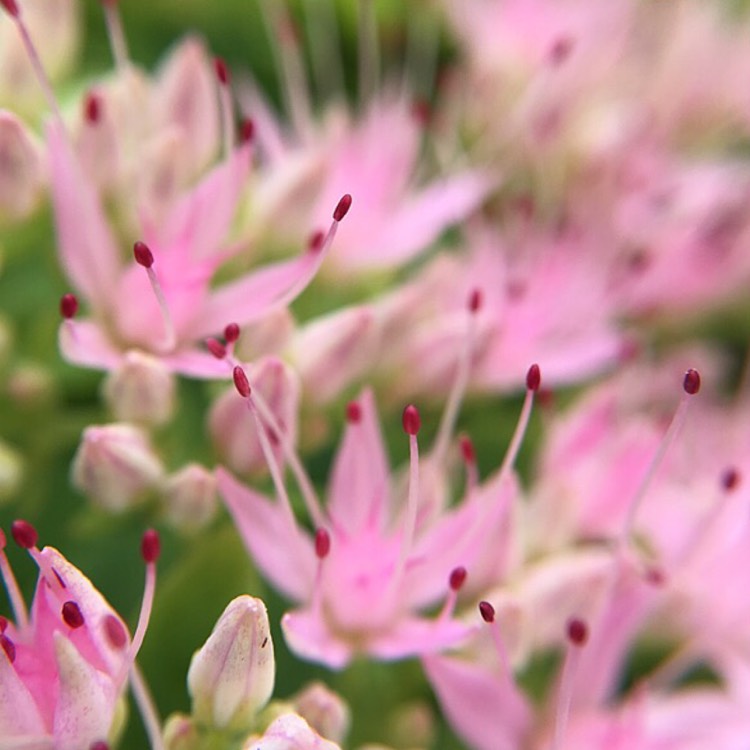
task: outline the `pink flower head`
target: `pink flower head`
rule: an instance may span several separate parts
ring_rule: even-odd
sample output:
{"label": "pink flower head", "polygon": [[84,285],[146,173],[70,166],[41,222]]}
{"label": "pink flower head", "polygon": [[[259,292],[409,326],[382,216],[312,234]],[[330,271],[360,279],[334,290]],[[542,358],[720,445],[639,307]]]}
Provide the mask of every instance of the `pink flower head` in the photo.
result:
{"label": "pink flower head", "polygon": [[20,546],[26,548],[38,566],[40,573],[30,613],[26,609],[5,553],[6,534],[0,529],[0,569],[15,616],[15,623],[0,616],[0,737],[14,747],[50,748],[56,750],[81,750],[108,739],[114,730],[113,723],[135,656],[143,639],[153,592],[155,531],[144,535],[144,557],[147,561],[149,583],[139,628],[132,639],[123,621],[86,577],[53,547],[36,548],[37,532],[28,522],[16,520],[12,527],[13,537]]}

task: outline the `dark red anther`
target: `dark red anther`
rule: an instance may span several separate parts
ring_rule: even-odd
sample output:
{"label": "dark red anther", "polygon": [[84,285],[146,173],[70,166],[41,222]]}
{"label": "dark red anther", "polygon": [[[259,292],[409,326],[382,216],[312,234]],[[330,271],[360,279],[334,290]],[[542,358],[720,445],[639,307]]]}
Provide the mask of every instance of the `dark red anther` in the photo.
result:
{"label": "dark red anther", "polygon": [[240,365],[234,367],[233,372],[233,378],[235,387],[239,394],[244,398],[248,398],[251,393],[251,388],[246,373]]}
{"label": "dark red anther", "polygon": [[60,304],[60,313],[64,319],[72,319],[77,314],[78,308],[78,301],[76,296],[71,293],[66,293],[61,297]]}
{"label": "dark red anther", "polygon": [[324,244],[325,238],[325,233],[321,230],[317,230],[311,234],[308,240],[308,250],[312,252],[317,252],[321,250]]}
{"label": "dark red anther", "polygon": [[477,313],[481,308],[483,304],[483,294],[481,289],[474,289],[470,294],[468,304],[469,311],[472,313]]}
{"label": "dark red anther", "polygon": [[110,746],[105,740],[99,740],[94,742],[90,745],[89,750],[110,750]]}
{"label": "dark red anther", "polygon": [[411,113],[418,125],[425,127],[429,125],[432,113],[432,109],[429,102],[425,98],[421,98],[414,101],[411,108]]}
{"label": "dark red anther", "polygon": [[566,627],[568,640],[574,645],[579,647],[584,645],[588,638],[588,627],[585,621],[579,618],[573,617],[568,620]]}
{"label": "dark red anther", "polygon": [[8,619],[4,616],[0,615],[0,635],[4,633],[6,630],[9,623]]}
{"label": "dark red anther", "polygon": [[16,0],[0,0],[0,4],[6,11],[9,15],[15,18],[20,18],[20,12]]}
{"label": "dark red anther", "polygon": [[230,78],[229,71],[227,67],[226,63],[221,57],[216,57],[214,60],[214,64],[216,75],[220,83],[225,86],[228,85]]}
{"label": "dark red anther", "polygon": [[240,326],[236,323],[229,323],[224,330],[224,337],[227,343],[231,344],[236,342],[240,335]]}
{"label": "dark red anther", "polygon": [[315,552],[317,557],[322,560],[329,555],[331,542],[330,536],[327,530],[323,528],[317,528],[315,535]]}
{"label": "dark red anther", "polygon": [[111,646],[119,651],[124,648],[128,641],[128,637],[126,629],[119,619],[112,614],[108,614],[105,618],[103,624],[105,634]]}
{"label": "dark red anther", "polygon": [[12,663],[15,661],[16,655],[16,651],[14,643],[5,635],[0,635],[0,646],[7,656],[9,661]]}
{"label": "dark red anther", "polygon": [[559,37],[553,44],[550,49],[549,56],[550,62],[554,65],[560,65],[569,57],[574,47],[574,40],[569,37]]}
{"label": "dark red anther", "polygon": [[7,542],[6,536],[4,531],[0,526],[0,550],[1,550],[5,549]]}
{"label": "dark red anther", "polygon": [[359,423],[361,419],[362,415],[362,409],[360,404],[356,401],[350,401],[346,406],[346,418],[349,423],[354,424]]}
{"label": "dark red anther", "polygon": [[250,118],[245,118],[240,125],[240,141],[245,144],[252,142],[255,136],[255,122]]}
{"label": "dark red anther", "polygon": [[691,367],[686,372],[684,377],[683,386],[685,392],[690,395],[694,395],[699,392],[701,384],[701,380],[699,372]]}
{"label": "dark red anther", "polygon": [[405,432],[410,435],[417,435],[421,426],[421,418],[418,410],[416,406],[409,404],[404,409],[402,417],[402,424]]}
{"label": "dark red anther", "polygon": [[143,535],[141,543],[141,555],[146,563],[151,563],[156,562],[160,554],[160,538],[158,532],[154,529],[147,529]]}
{"label": "dark red anther", "polygon": [[736,489],[741,479],[739,471],[734,467],[730,467],[725,469],[721,477],[721,484],[725,491],[730,492]]}
{"label": "dark red anther", "polygon": [[467,571],[462,565],[452,570],[449,577],[449,582],[450,588],[454,591],[458,591],[464,585],[467,575]]}
{"label": "dark red anther", "polygon": [[63,604],[61,612],[64,621],[71,629],[76,629],[84,625],[85,621],[79,606],[75,601],[67,601]]}
{"label": "dark red anther", "polygon": [[37,545],[38,537],[38,533],[34,526],[25,520],[20,519],[13,522],[11,528],[11,533],[14,540],[21,548],[30,549]]}
{"label": "dark red anther", "polygon": [[217,339],[211,337],[211,338],[206,339],[205,344],[210,353],[216,358],[220,360],[225,358],[227,354],[227,350],[225,345]]}
{"label": "dark red anther", "polygon": [[646,582],[655,587],[661,587],[665,585],[666,581],[666,575],[663,569],[654,565],[650,565],[645,571],[644,575]]}
{"label": "dark red anther", "polygon": [[134,255],[136,262],[147,269],[152,267],[154,262],[154,257],[149,247],[144,243],[140,241],[135,241],[133,249]]}
{"label": "dark red anther", "polygon": [[349,194],[345,194],[338,203],[333,213],[333,218],[336,222],[340,222],[346,215],[350,209],[352,202],[352,196]]}
{"label": "dark red anther", "polygon": [[86,122],[91,125],[95,125],[101,120],[102,106],[102,99],[96,92],[90,91],[85,97],[83,103],[83,112]]}
{"label": "dark red anther", "polygon": [[526,386],[529,391],[538,391],[541,383],[541,376],[540,369],[538,364],[532,364],[527,372],[526,381]]}
{"label": "dark red anther", "polygon": [[459,438],[459,444],[462,458],[466,464],[472,464],[476,463],[476,454],[473,442],[468,435],[461,435]]}
{"label": "dark red anther", "polygon": [[495,619],[495,609],[489,602],[485,601],[480,601],[479,606],[478,604],[480,614],[483,620],[487,623],[493,623]]}

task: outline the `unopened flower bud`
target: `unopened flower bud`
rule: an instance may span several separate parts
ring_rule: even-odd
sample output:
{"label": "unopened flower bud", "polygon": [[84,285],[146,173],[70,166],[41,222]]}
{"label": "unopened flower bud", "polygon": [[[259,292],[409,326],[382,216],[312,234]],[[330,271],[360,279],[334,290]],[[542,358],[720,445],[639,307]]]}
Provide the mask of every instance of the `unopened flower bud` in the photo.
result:
{"label": "unopened flower bud", "polygon": [[343,741],[350,727],[350,712],[348,706],[340,696],[318,681],[310,684],[293,698],[293,705],[296,712],[305,719],[310,726],[323,737],[338,743]]}
{"label": "unopened flower bud", "polygon": [[121,365],[110,373],[104,383],[104,395],[107,403],[117,420],[138,422],[150,425],[162,425],[170,420],[174,411],[174,395],[175,389],[173,375],[159,360],[147,354],[136,351],[129,351]]}
{"label": "unopened flower bud", "polygon": [[189,464],[167,478],[163,486],[162,492],[167,520],[181,531],[194,532],[206,525],[212,518],[216,510],[217,504],[216,482],[213,473],[198,464]]}
{"label": "unopened flower bud", "polygon": [[287,713],[275,719],[262,736],[251,736],[244,744],[242,750],[299,750],[303,748],[307,750],[341,750],[339,745],[322,738],[312,729],[302,717],[293,713]]}
{"label": "unopened flower bud", "polygon": [[193,717],[199,722],[216,729],[227,729],[240,732],[250,730],[257,713],[268,701],[272,693],[275,675],[275,664],[269,624],[265,604],[259,599],[244,595],[234,599],[225,609],[204,646],[193,655],[188,674],[188,686],[193,702]]}
{"label": "unopened flower bud", "polygon": [[163,467],[153,451],[145,433],[138,428],[125,424],[112,424],[101,426],[93,426],[86,428],[73,462],[72,477],[74,485],[88,495],[95,503],[108,510],[118,512],[132,506],[142,499],[145,491],[153,487],[163,476]]}
{"label": "unopened flower bud", "polygon": [[183,714],[175,713],[168,718],[165,725],[163,733],[164,744],[165,750],[198,750],[203,746],[201,742],[200,733],[192,718]]}

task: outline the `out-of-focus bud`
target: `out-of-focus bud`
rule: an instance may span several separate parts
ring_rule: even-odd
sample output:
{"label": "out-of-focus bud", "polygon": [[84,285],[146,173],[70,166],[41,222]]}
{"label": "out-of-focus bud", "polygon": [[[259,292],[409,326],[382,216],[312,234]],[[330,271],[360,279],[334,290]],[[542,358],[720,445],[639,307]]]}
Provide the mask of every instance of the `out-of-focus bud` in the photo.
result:
{"label": "out-of-focus bud", "polygon": [[188,674],[188,686],[193,702],[192,715],[196,721],[219,730],[249,731],[259,710],[268,702],[273,689],[275,674],[274,655],[266,607],[260,599],[244,595],[232,600],[222,614],[205,644],[192,658]]}
{"label": "out-of-focus bud", "polygon": [[217,506],[216,482],[213,473],[198,464],[188,464],[166,479],[162,488],[165,516],[172,525],[184,532],[194,532],[205,526],[214,516]]}
{"label": "out-of-focus bud", "polygon": [[254,736],[250,737],[243,746],[242,750],[341,750],[338,744],[321,738],[307,723],[303,718],[293,713],[289,713],[279,717],[269,726],[262,737]]}
{"label": "out-of-focus bud", "polygon": [[174,396],[175,388],[173,375],[159,360],[147,354],[136,351],[129,351],[120,366],[109,374],[104,383],[104,396],[116,419],[123,421],[132,421],[152,425],[162,425],[170,420],[174,411]]}
{"label": "out-of-focus bud", "polygon": [[163,467],[153,450],[145,433],[137,427],[125,424],[112,424],[101,426],[93,426],[86,428],[73,462],[72,479],[75,486],[86,494],[97,504],[107,510],[115,512],[123,511],[142,500],[146,491],[154,487],[163,475]]}
{"label": "out-of-focus bud", "polygon": [[43,184],[43,176],[42,161],[39,150],[30,133],[20,120],[13,114],[0,110],[0,218],[5,216],[15,219],[21,219],[29,215],[37,205]]}
{"label": "out-of-focus bud", "polygon": [[200,734],[192,718],[183,714],[175,713],[168,718],[164,728],[163,737],[165,750],[197,750],[201,747]]}
{"label": "out-of-focus bud", "polygon": [[283,353],[296,327],[295,322],[288,308],[281,308],[264,316],[262,320],[247,326],[243,326],[236,350],[238,357],[244,361],[253,361],[264,355]]}
{"label": "out-of-focus bud", "polygon": [[307,686],[292,699],[295,711],[304,718],[311,727],[323,737],[341,744],[345,738],[350,726],[350,712],[348,706],[340,696],[331,690],[321,682],[314,682]]}
{"label": "out-of-focus bud", "polygon": [[6,383],[6,390],[9,397],[19,405],[36,408],[50,401],[55,393],[55,381],[49,370],[41,365],[29,362],[24,362],[15,367],[8,376]]}
{"label": "out-of-focus bud", "polygon": [[[232,387],[215,402],[209,418],[209,431],[223,461],[234,471],[244,474],[267,470],[267,464],[257,435],[256,424],[243,399],[238,397],[236,389]],[[287,365],[275,358],[265,358],[247,372],[254,397],[262,399],[269,408],[290,442],[295,443],[297,431],[297,415],[299,400],[299,385],[295,374]],[[283,454],[276,435],[267,428],[267,433],[279,461],[283,460]]]}
{"label": "out-of-focus bud", "polygon": [[398,708],[392,715],[389,722],[390,729],[389,736],[390,741],[397,747],[429,747],[433,745],[436,733],[435,717],[433,711],[425,702],[416,701]]}
{"label": "out-of-focus bud", "polygon": [[18,453],[12,449],[4,442],[0,441],[0,505],[12,497],[17,493],[21,481],[23,470],[22,460]]}

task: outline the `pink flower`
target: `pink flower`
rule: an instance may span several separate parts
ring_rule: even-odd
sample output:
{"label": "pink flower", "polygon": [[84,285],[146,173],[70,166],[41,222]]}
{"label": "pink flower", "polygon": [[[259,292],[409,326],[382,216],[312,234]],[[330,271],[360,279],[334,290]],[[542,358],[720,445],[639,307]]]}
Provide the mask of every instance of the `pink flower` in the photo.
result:
{"label": "pink flower", "polygon": [[84,575],[54,548],[36,549],[36,530],[25,521],[15,521],[11,530],[18,544],[27,549],[39,568],[40,574],[30,614],[26,609],[5,554],[5,535],[0,529],[0,569],[15,615],[15,623],[0,616],[0,738],[14,747],[53,748],[57,750],[81,750],[101,741],[106,741],[118,730],[116,718],[132,665],[145,633],[154,587],[154,562],[158,552],[158,538],[150,531],[144,537],[143,553],[148,565],[147,590],[138,630],[132,640],[123,621]]}

